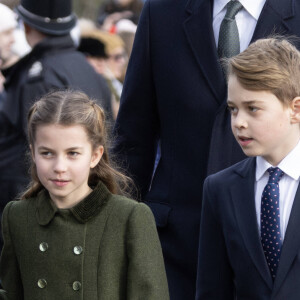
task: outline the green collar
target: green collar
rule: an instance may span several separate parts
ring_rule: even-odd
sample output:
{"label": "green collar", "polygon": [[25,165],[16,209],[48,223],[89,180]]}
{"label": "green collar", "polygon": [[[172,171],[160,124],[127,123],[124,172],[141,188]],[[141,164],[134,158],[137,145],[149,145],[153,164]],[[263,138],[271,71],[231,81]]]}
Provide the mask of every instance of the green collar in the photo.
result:
{"label": "green collar", "polygon": [[[69,209],[69,210],[80,223],[85,223],[98,214],[101,210],[102,206],[106,204],[111,194],[103,183],[100,181],[94,190],[84,199],[75,206]],[[37,197],[37,209],[36,214],[37,220],[40,225],[45,225],[49,224],[59,210],[51,199],[47,190],[42,190]]]}

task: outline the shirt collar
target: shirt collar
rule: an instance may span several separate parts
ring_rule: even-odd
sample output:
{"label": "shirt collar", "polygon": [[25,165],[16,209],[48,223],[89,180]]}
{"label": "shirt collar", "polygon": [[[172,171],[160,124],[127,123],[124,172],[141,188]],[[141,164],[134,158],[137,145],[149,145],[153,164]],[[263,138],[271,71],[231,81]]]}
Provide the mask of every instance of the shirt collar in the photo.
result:
{"label": "shirt collar", "polygon": [[[110,193],[106,187],[102,182],[99,182],[96,188],[84,199],[76,205],[68,210],[80,223],[85,223],[99,213],[103,206],[107,203]],[[37,197],[37,210],[36,214],[37,220],[40,225],[47,225],[54,217],[56,213],[59,213],[60,209],[57,208],[54,203],[51,199],[48,192],[46,190],[42,190]]]}
{"label": "shirt collar", "polygon": [[[300,140],[298,143],[290,153],[280,162],[278,166],[285,174],[289,176],[295,180],[298,180],[300,176]],[[272,167],[272,165],[268,163],[265,159],[260,156],[259,155],[256,159],[256,181],[259,181],[265,173],[269,167]]]}
{"label": "shirt collar", "polygon": [[[266,0],[250,0],[252,1],[246,0],[239,0],[239,1],[243,6],[246,11],[257,21],[259,17]],[[215,0],[214,3],[213,13],[213,17],[214,17],[222,11],[225,7],[229,0]]]}
{"label": "shirt collar", "polygon": [[217,15],[223,10],[225,6],[229,1],[227,0],[214,0],[213,13],[213,18]]}

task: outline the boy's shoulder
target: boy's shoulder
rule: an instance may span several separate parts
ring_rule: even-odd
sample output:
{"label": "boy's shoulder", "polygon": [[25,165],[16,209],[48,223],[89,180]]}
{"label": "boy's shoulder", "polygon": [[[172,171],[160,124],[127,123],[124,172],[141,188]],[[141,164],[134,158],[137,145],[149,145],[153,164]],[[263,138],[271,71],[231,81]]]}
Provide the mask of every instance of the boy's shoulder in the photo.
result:
{"label": "boy's shoulder", "polygon": [[220,179],[223,183],[225,181],[227,182],[234,181],[238,175],[239,177],[244,177],[253,175],[253,173],[252,173],[255,169],[256,161],[256,157],[249,157],[233,165],[218,172],[208,176],[205,181],[211,180],[216,181],[220,181]]}

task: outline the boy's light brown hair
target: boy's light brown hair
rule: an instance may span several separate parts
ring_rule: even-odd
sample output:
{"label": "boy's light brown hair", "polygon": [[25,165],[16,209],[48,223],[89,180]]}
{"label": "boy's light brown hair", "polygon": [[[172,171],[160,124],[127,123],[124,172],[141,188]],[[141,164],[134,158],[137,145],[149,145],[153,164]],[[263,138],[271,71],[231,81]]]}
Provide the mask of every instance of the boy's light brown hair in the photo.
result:
{"label": "boy's light brown hair", "polygon": [[275,96],[286,105],[296,97],[300,95],[300,53],[295,46],[291,44],[288,40],[281,37],[271,38],[261,39],[251,44],[246,50],[234,57],[227,60],[227,76],[235,75],[240,83],[245,89],[257,91],[268,91],[275,95]]}

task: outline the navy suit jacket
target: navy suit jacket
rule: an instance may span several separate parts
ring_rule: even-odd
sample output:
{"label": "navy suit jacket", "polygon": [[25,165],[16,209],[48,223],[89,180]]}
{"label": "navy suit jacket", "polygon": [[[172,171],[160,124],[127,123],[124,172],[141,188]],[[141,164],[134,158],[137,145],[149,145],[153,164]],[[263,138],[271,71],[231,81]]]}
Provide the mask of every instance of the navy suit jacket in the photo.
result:
{"label": "navy suit jacket", "polygon": [[[170,289],[171,299],[194,299],[196,277],[198,241],[201,209],[202,185],[206,176],[229,166],[245,157],[233,137],[230,127],[230,116],[226,108],[227,85],[218,58],[212,26],[212,0],[148,0],[145,4],[139,23],[123,89],[119,114],[116,123],[115,131],[117,140],[114,150],[134,178],[144,200],[152,209],[155,216],[163,249]],[[284,34],[300,36],[300,0],[267,0],[255,29],[253,40],[267,36],[274,32]],[[161,144],[161,157],[153,178],[152,177],[158,139]]]}
{"label": "navy suit jacket", "polygon": [[200,232],[200,239],[198,273],[196,299],[223,300],[244,299],[267,300],[271,299],[282,300],[300,300],[300,236],[299,232],[300,224],[300,189],[298,188],[294,201],[286,232],[276,277],[273,283],[261,244],[256,214],[254,189],[256,162],[255,158],[249,158],[229,168],[208,177],[204,185],[202,214]]}

